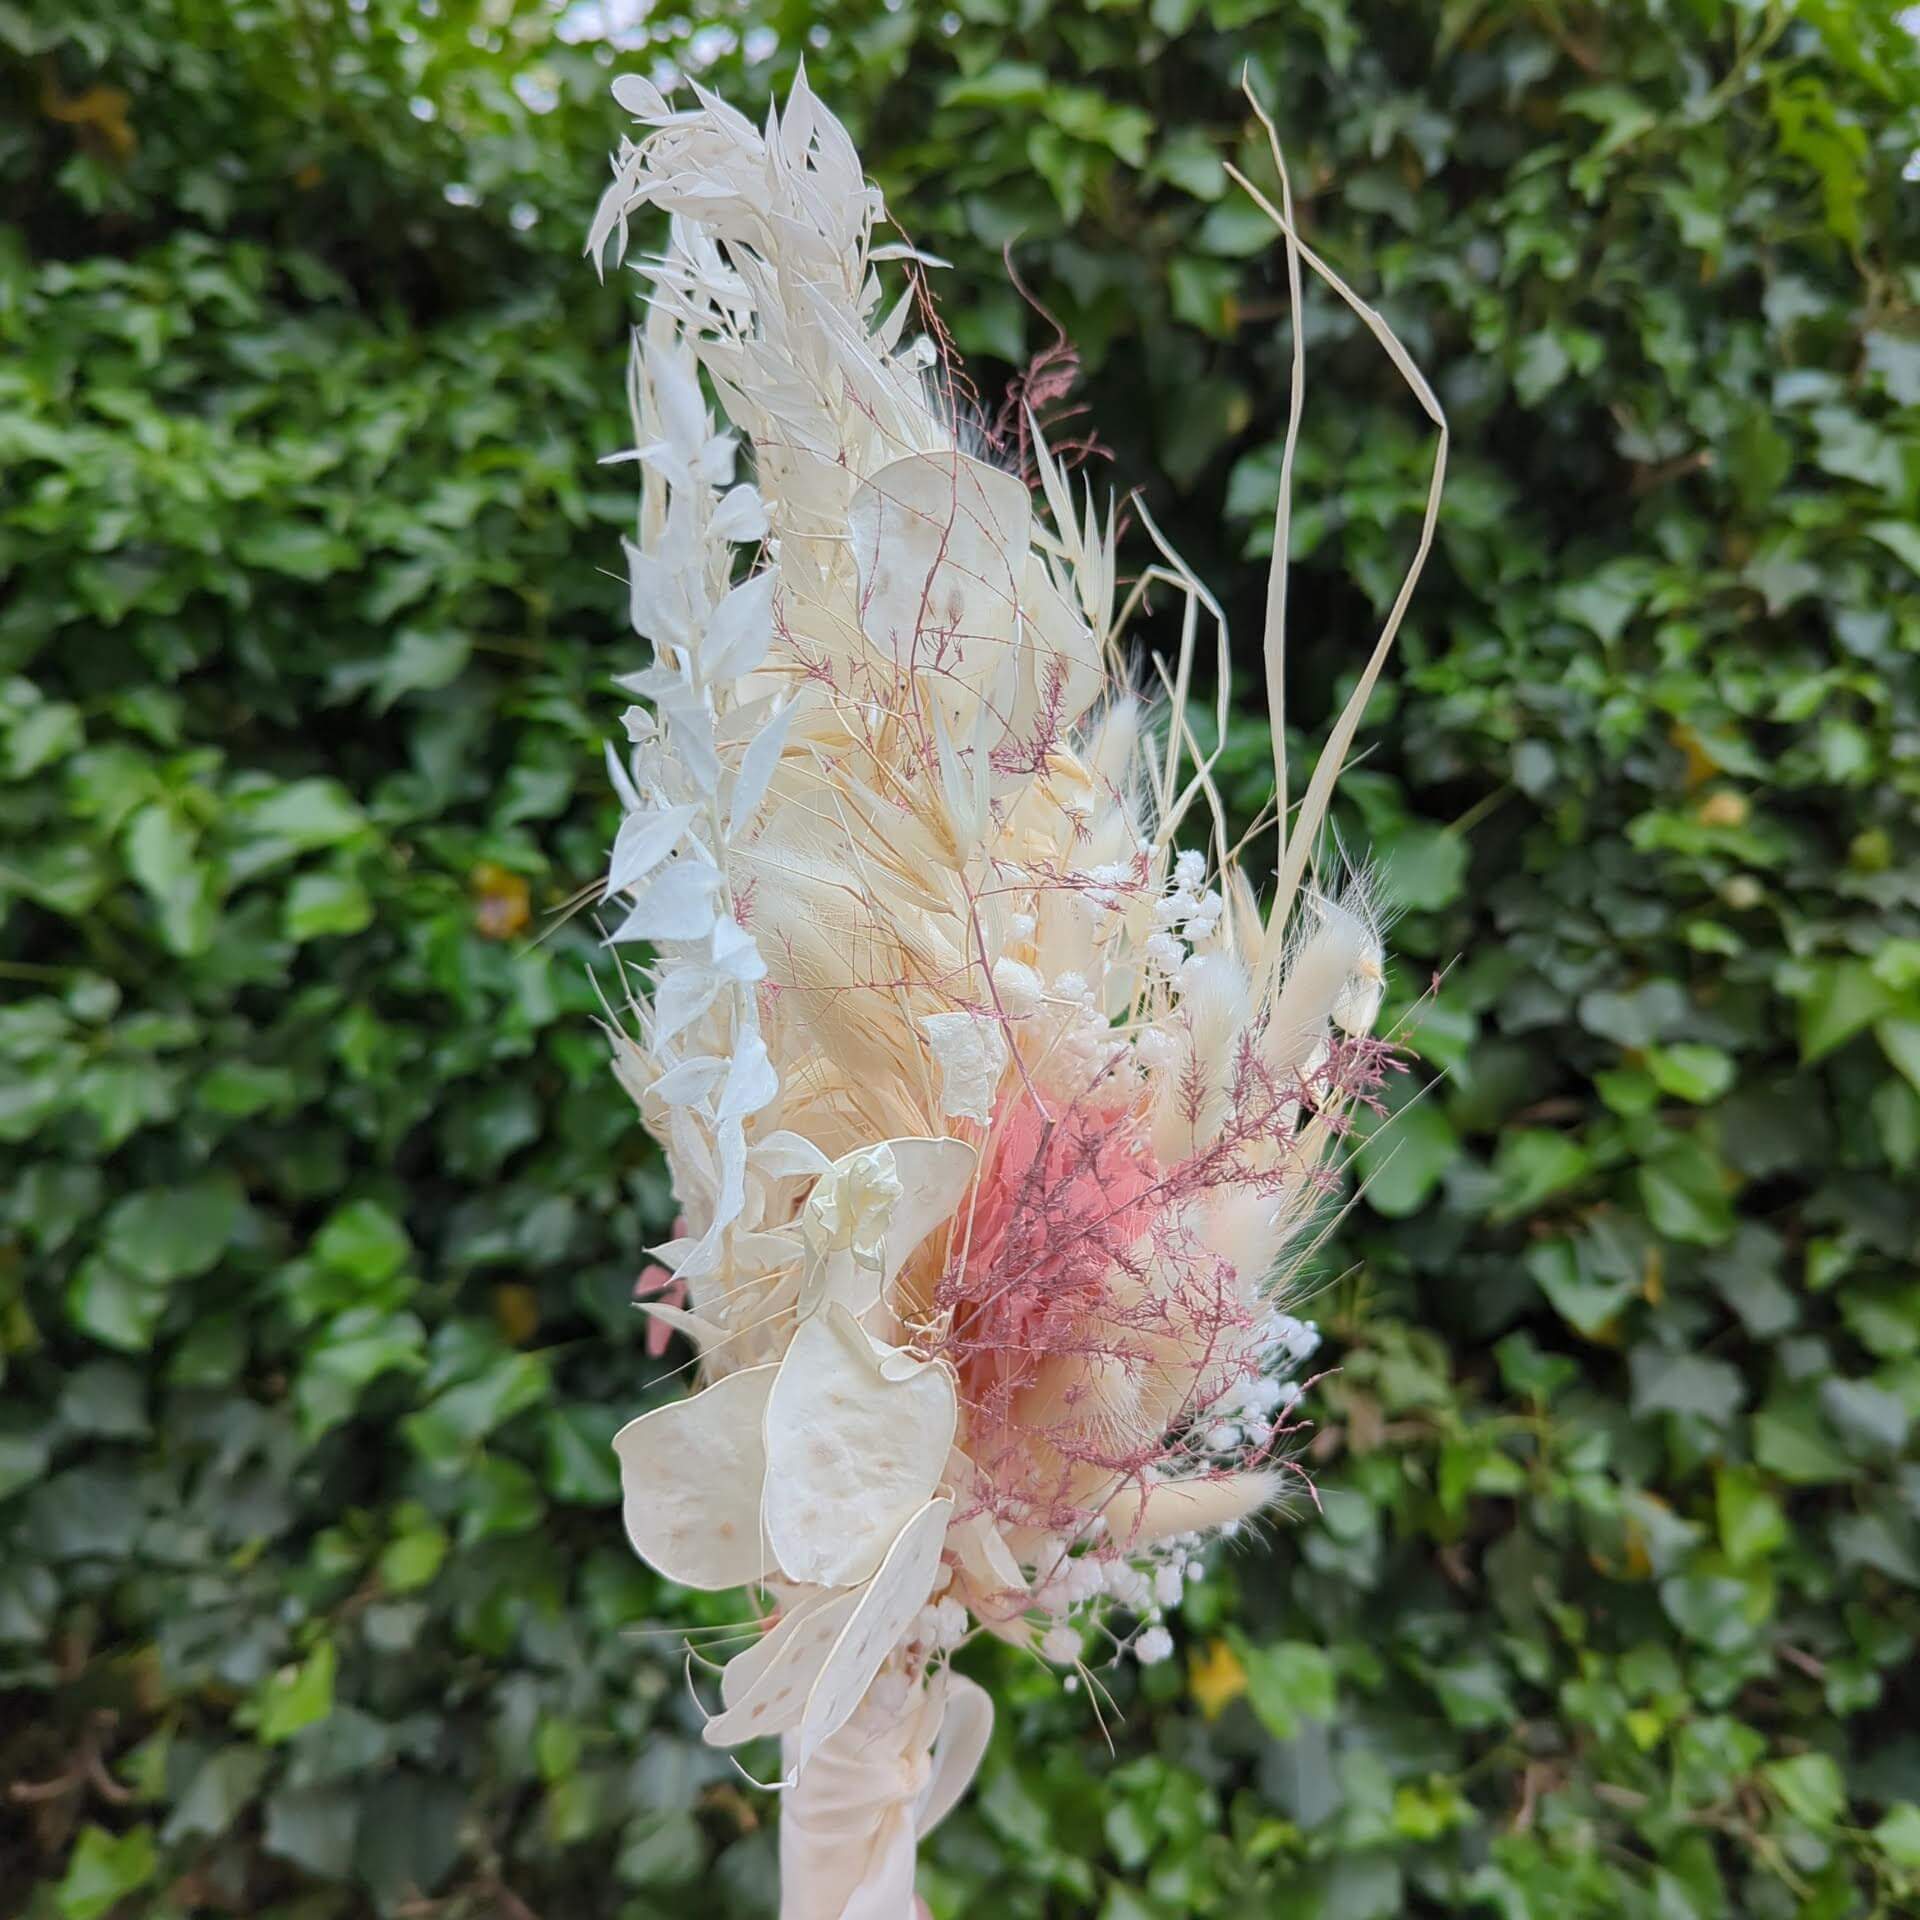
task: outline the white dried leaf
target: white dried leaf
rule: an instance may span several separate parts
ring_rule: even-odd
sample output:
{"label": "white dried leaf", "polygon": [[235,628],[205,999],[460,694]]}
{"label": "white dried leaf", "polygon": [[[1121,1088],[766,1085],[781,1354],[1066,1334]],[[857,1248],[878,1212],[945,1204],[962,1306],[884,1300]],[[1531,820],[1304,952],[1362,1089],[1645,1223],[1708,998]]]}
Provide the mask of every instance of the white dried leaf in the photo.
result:
{"label": "white dried leaf", "polygon": [[963,683],[998,662],[1001,649],[1012,641],[1017,583],[1030,536],[1031,510],[1027,490],[1017,477],[958,453],[912,455],[885,465],[860,486],[851,505],[849,525],[860,585],[862,626],[875,646],[906,669],[931,665],[935,635],[946,637],[950,680]]}
{"label": "white dried leaf", "polygon": [[667,1578],[687,1587],[719,1591],[759,1581],[771,1568],[761,1531],[760,1506],[766,1464],[762,1436],[764,1414],[779,1368],[766,1365],[732,1374],[688,1399],[655,1410],[626,1425],[612,1442],[621,1466],[624,1523],[636,1552]]}
{"label": "white dried leaf", "polygon": [[994,1714],[991,1697],[975,1682],[949,1669],[941,1676],[945,1691],[944,1713],[933,1751],[931,1773],[916,1802],[914,1824],[917,1837],[923,1838],[939,1825],[964,1794],[978,1768],[991,1736]]}
{"label": "white dried leaf", "polygon": [[709,965],[715,977],[739,985],[750,985],[764,978],[768,969],[754,939],[729,916],[724,916],[716,921],[713,931]]}
{"label": "white dried leaf", "polygon": [[650,122],[666,118],[670,111],[664,95],[651,81],[638,74],[623,74],[612,82],[611,91],[617,104],[637,119]]}
{"label": "white dried leaf", "polygon": [[954,1527],[954,1545],[961,1564],[980,1593],[1025,1597],[1027,1590],[1027,1579],[991,1515],[982,1510]]}
{"label": "white dried leaf", "polygon": [[755,670],[763,661],[773,641],[772,605],[778,574],[770,567],[751,577],[726,595],[710,619],[700,652],[701,671],[710,683],[729,682]]}
{"label": "white dried leaf", "polygon": [[743,483],[731,488],[715,508],[709,525],[711,533],[717,538],[736,543],[756,542],[765,538],[770,527],[763,499],[754,485]]}
{"label": "white dried leaf", "polygon": [[604,897],[633,889],[673,851],[698,810],[686,804],[657,811],[630,811],[621,823],[612,853]]}
{"label": "white dried leaf", "polygon": [[763,1039],[756,1030],[741,1035],[736,1044],[716,1114],[719,1121],[739,1120],[760,1111],[778,1095],[780,1082]]}
{"label": "white dried leaf", "polygon": [[667,1045],[709,1009],[724,983],[722,977],[712,969],[695,966],[678,966],[667,971],[659,981],[653,996],[654,1041],[657,1046]]}
{"label": "white dried leaf", "polygon": [[804,1712],[809,1693],[862,1596],[859,1590],[810,1595],[787,1610],[764,1635],[729,1662],[720,1679],[724,1710],[707,1722],[701,1738],[715,1748],[785,1731],[798,1724]]}
{"label": "white dried leaf", "polygon": [[750,822],[760,806],[771,778],[779,762],[794,711],[789,705],[779,708],[750,743],[742,756],[732,791],[728,832],[736,836]]}
{"label": "white dried leaf", "polygon": [[771,1179],[817,1175],[826,1171],[831,1163],[818,1147],[798,1134],[787,1130],[778,1130],[755,1142],[749,1158],[755,1169]]}
{"label": "white dried leaf", "polygon": [[691,353],[648,352],[647,365],[656,406],[668,441],[690,462],[697,459],[708,437],[706,411]]}
{"label": "white dried leaf", "polygon": [[705,1099],[727,1074],[729,1063],[725,1056],[701,1055],[682,1061],[656,1078],[647,1089],[648,1095],[668,1105],[689,1105]]}
{"label": "white dried leaf", "polygon": [[612,742],[605,742],[605,758],[610,781],[624,809],[630,813],[640,811],[643,802],[629,770],[616,751]]}
{"label": "white dried leaf", "polygon": [[672,742],[690,784],[704,798],[712,796],[717,789],[721,772],[711,713],[691,689],[682,687],[657,695],[658,709],[671,728]]}
{"label": "white dried leaf", "polygon": [[955,1436],[957,1405],[952,1374],[937,1364],[917,1364],[901,1378],[887,1379],[881,1355],[846,1308],[832,1302],[797,1328],[766,1404],[765,1422],[766,1473],[763,1510],[765,1535],[785,1575],[806,1585],[853,1585],[872,1575],[901,1527],[934,1494]]}
{"label": "white dried leaf", "polygon": [[951,1499],[934,1499],[902,1527],[810,1691],[801,1725],[791,1739],[787,1758],[796,1774],[853,1714],[882,1665],[907,1632],[931,1592],[953,1506]]}
{"label": "white dried leaf", "polygon": [[687,857],[664,869],[641,896],[621,926],[610,936],[609,943],[696,939],[710,932],[717,916],[714,897],[722,879],[716,869],[702,860]]}

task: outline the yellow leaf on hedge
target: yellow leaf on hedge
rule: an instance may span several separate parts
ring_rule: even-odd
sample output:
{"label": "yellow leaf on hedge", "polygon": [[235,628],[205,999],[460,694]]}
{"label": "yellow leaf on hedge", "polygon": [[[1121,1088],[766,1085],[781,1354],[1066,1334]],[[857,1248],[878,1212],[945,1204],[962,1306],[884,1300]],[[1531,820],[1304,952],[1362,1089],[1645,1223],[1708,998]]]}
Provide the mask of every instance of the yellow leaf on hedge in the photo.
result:
{"label": "yellow leaf on hedge", "polygon": [[1190,1692],[1208,1720],[1216,1719],[1224,1709],[1247,1691],[1247,1676],[1244,1666],[1225,1640],[1216,1637],[1208,1645],[1204,1653],[1190,1658]]}

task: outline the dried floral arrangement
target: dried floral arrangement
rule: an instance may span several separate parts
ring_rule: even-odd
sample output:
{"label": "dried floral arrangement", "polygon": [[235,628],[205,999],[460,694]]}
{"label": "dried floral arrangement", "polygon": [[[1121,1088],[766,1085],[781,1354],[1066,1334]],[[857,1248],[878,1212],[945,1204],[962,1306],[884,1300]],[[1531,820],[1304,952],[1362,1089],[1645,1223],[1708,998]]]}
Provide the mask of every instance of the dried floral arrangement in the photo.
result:
{"label": "dried floral arrangement", "polygon": [[[1243,178],[1284,244],[1295,318],[1289,473],[1304,393],[1298,299],[1304,262],[1369,325],[1440,432],[1416,558],[1297,807],[1290,805],[1282,720],[1288,492],[1283,480],[1264,645],[1275,749],[1278,875],[1262,910],[1187,713],[1201,647],[1211,640],[1222,723],[1231,670],[1219,608],[1138,509],[1158,558],[1123,583],[1113,526],[1024,413],[1015,473],[955,396],[913,248],[875,243],[885,213],[844,130],[801,81],[761,129],[703,90],[686,111],[631,76],[614,93],[646,132],[622,146],[588,238],[595,263],[623,259],[634,215],[669,217],[629,375],[641,501],[628,561],[633,627],[653,648],[609,768],[626,810],[605,883],[615,950],[641,948],[610,1021],[617,1071],[666,1154],[684,1217],[642,1304],[697,1352],[699,1390],[634,1420],[617,1438],[630,1540],[665,1577],[693,1588],[755,1590],[758,1629],[718,1674],[708,1742],[781,1737],[783,1916],[907,1920],[917,1842],[963,1793],[989,1737],[991,1702],[949,1662],[969,1634],[990,1633],[1080,1676],[1105,1657],[1164,1660],[1172,1642],[1162,1622],[1205,1540],[1269,1506],[1296,1479],[1298,1374],[1317,1338],[1286,1306],[1329,1210],[1341,1138],[1392,1062],[1374,1029],[1384,988],[1381,913],[1366,875],[1324,860],[1329,794],[1430,545],[1445,463],[1445,421],[1387,327],[1297,238],[1283,165],[1278,207]],[[1172,657],[1129,665],[1122,638],[1155,589],[1179,609]]]}

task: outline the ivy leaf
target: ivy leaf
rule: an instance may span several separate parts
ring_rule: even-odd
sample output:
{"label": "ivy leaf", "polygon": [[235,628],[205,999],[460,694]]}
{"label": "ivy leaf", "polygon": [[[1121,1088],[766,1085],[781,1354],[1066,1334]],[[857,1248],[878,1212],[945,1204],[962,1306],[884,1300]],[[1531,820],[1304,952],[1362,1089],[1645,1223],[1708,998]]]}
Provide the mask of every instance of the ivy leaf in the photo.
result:
{"label": "ivy leaf", "polygon": [[1230,1640],[1245,1673],[1247,1698],[1256,1715],[1275,1739],[1288,1740],[1298,1732],[1301,1720],[1326,1721],[1332,1716],[1337,1699],[1334,1669],[1324,1649],[1306,1642],[1285,1641],[1270,1645],[1257,1645],[1236,1634]]}
{"label": "ivy leaf", "polygon": [[1898,996],[1876,976],[1867,962],[1851,959],[1824,963],[1814,969],[1800,1007],[1799,1037],[1802,1061],[1810,1064],[1825,1057],[1865,1028],[1898,1008]]}
{"label": "ivy leaf", "polygon": [[1708,1104],[1727,1092],[1735,1082],[1736,1068],[1733,1058],[1719,1048],[1685,1042],[1648,1050],[1647,1067],[1658,1086],[1667,1093],[1695,1104]]}
{"label": "ivy leaf", "polygon": [[1386,1218],[1404,1218],[1418,1212],[1428,1202],[1445,1171],[1459,1158],[1462,1149],[1459,1137],[1435,1094],[1406,1104],[1370,1132],[1354,1155],[1368,1206]]}
{"label": "ivy leaf", "polygon": [[1630,1356],[1634,1411],[1638,1414],[1667,1413],[1697,1416],[1719,1426],[1727,1423],[1745,1402],[1746,1388],[1739,1371],[1727,1362],[1692,1353],[1674,1352],[1643,1342]]}
{"label": "ivy leaf", "polygon": [[1805,1753],[1770,1762],[1760,1770],[1762,1779],[1792,1816],[1810,1826],[1821,1828],[1831,1825],[1845,1810],[1847,1797],[1840,1770],[1832,1758],[1823,1753]]}
{"label": "ivy leaf", "polygon": [[1504,1134],[1496,1151],[1493,1169],[1495,1185],[1490,1217],[1496,1224],[1533,1212],[1545,1201],[1582,1181],[1592,1164],[1587,1150],[1577,1141],[1561,1133],[1543,1129],[1522,1129]]}
{"label": "ivy leaf", "polygon": [[169,807],[157,801],[139,810],[129,823],[124,842],[129,869],[155,907],[163,940],[173,953],[187,957],[204,951],[210,942],[218,919],[211,868],[199,857],[197,834]]}
{"label": "ivy leaf", "polygon": [[332,1712],[338,1655],[332,1641],[321,1641],[303,1661],[279,1668],[268,1679],[255,1702],[254,1721],[258,1737],[268,1745],[282,1744]]}
{"label": "ivy leaf", "polygon": [[1736,1225],[1726,1171],[1700,1139],[1685,1137],[1669,1141],[1637,1170],[1636,1181],[1649,1218],[1656,1229],[1669,1239],[1711,1247],[1731,1238]]}
{"label": "ivy leaf", "polygon": [[1872,1837],[1881,1851],[1895,1866],[1911,1872],[1920,1872],[1920,1806],[1911,1801],[1900,1801],[1893,1804],[1883,1818],[1872,1830]]}
{"label": "ivy leaf", "polygon": [[143,1823],[115,1836],[93,1824],[83,1829],[54,1896],[55,1908],[63,1920],[99,1920],[154,1877],[158,1862],[152,1829]]}

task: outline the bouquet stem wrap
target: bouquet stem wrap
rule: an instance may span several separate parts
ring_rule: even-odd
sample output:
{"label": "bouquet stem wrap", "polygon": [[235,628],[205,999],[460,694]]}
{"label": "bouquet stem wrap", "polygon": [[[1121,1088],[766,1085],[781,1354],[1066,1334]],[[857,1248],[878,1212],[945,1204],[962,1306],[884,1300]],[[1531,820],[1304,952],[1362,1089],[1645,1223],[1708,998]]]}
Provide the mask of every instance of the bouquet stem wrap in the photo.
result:
{"label": "bouquet stem wrap", "polygon": [[[1314,1330],[1286,1309],[1336,1183],[1339,1140],[1394,1062],[1373,1032],[1385,987],[1380,915],[1367,874],[1325,859],[1323,824],[1334,777],[1405,605],[1411,574],[1296,808],[1275,706],[1277,886],[1261,908],[1212,779],[1229,712],[1230,654],[1216,606],[1139,510],[1158,556],[1129,588],[1118,575],[1113,511],[1076,489],[1031,413],[1002,444],[958,403],[913,248],[875,243],[884,211],[840,125],[800,82],[760,128],[701,90],[684,110],[632,76],[614,88],[644,132],[621,148],[589,237],[596,261],[624,257],[631,221],[666,217],[629,384],[640,500],[627,566],[633,627],[652,646],[609,769],[625,810],[605,886],[621,980],[607,1019],[616,1068],[666,1155],[684,1218],[643,1290],[656,1329],[691,1343],[698,1389],[635,1420],[617,1436],[629,1538],[663,1576],[694,1588],[757,1590],[762,1628],[719,1674],[703,1736],[716,1747],[779,1740],[785,1920],[908,1920],[916,1846],[965,1789],[990,1738],[989,1702],[949,1662],[977,1634],[1068,1670],[1094,1642],[1146,1664],[1171,1654],[1166,1622],[1205,1542],[1304,1482],[1292,1436]],[[1312,265],[1377,333],[1435,421],[1439,410],[1381,322],[1297,241],[1280,169],[1289,285]],[[1168,654],[1129,668],[1121,635],[1152,592],[1172,613]],[[1266,648],[1271,696],[1281,686],[1287,503],[1284,482]],[[1203,731],[1187,713],[1210,634],[1218,702]],[[1432,538],[1445,430],[1418,554]]]}
{"label": "bouquet stem wrap", "polygon": [[914,1911],[913,1877],[917,1846],[961,1797],[977,1766],[992,1726],[991,1702],[976,1684],[950,1671],[918,1683],[901,1699],[872,1695],[797,1777],[784,1799],[780,1831],[782,1920],[903,1920]]}

